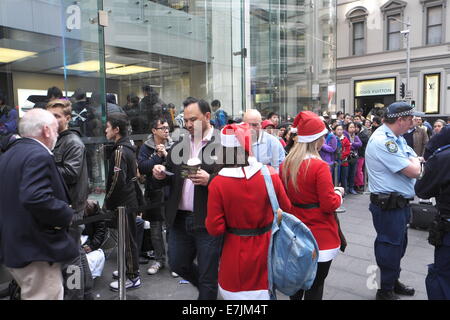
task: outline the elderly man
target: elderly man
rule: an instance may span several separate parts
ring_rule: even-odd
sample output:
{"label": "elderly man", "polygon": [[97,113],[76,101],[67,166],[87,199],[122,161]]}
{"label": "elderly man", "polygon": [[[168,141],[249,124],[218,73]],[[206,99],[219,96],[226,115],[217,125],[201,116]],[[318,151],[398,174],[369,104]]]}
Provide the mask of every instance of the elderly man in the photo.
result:
{"label": "elderly man", "polygon": [[270,165],[278,171],[280,164],[284,161],[285,157],[285,153],[284,149],[279,140],[275,137],[264,131],[261,126],[262,120],[261,114],[257,110],[253,109],[249,109],[244,115],[243,121],[249,124],[254,131],[254,142],[252,146],[252,152],[259,162]]}
{"label": "elderly man", "polygon": [[6,266],[21,288],[21,298],[25,300],[33,299],[46,300],[63,300],[63,279],[61,269],[61,262],[68,261],[78,256],[78,246],[68,234],[68,227],[72,220],[74,212],[68,203],[69,198],[66,186],[57,168],[51,151],[55,146],[58,135],[58,122],[50,112],[40,109],[33,109],[26,113],[20,122],[19,129],[22,138],[16,140],[0,158],[0,227],[0,262]]}

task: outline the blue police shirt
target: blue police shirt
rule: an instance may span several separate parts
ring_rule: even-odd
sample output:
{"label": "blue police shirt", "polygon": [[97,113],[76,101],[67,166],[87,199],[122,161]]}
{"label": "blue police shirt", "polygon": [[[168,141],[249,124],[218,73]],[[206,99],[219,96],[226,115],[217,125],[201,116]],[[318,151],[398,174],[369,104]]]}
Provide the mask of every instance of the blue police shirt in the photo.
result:
{"label": "blue police shirt", "polygon": [[407,198],[413,198],[415,195],[414,187],[416,180],[408,177],[400,172],[411,164],[409,157],[418,157],[412,148],[407,145],[406,140],[401,136],[397,138],[390,128],[384,124],[375,131],[370,138],[366,149],[365,158],[369,182],[369,191],[372,193],[388,193],[397,192]]}
{"label": "blue police shirt", "polygon": [[252,144],[252,150],[253,154],[258,161],[259,162],[270,165],[278,172],[280,164],[284,161],[285,157],[285,152],[283,147],[278,139],[264,131],[261,132],[258,142]]}

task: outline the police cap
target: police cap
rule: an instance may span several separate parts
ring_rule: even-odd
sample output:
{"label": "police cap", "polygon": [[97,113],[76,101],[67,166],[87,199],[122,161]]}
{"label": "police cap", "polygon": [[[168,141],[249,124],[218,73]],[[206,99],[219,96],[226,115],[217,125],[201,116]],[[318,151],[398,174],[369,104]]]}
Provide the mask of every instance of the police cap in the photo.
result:
{"label": "police cap", "polygon": [[424,113],[416,111],[411,105],[406,102],[402,101],[398,101],[400,102],[395,102],[388,106],[385,111],[385,117],[388,118],[394,118],[406,116],[420,116],[420,117],[425,115]]}

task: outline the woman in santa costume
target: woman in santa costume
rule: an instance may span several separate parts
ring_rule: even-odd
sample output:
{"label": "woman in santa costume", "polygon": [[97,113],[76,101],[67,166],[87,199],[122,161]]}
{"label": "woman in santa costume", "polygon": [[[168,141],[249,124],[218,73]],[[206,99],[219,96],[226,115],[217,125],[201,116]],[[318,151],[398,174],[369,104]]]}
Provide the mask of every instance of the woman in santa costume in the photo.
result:
{"label": "woman in santa costume", "polygon": [[[208,233],[213,236],[225,234],[219,270],[219,291],[222,297],[227,300],[250,299],[270,299],[268,288],[268,272],[267,268],[268,250],[271,234],[271,228],[274,215],[266,188],[264,177],[261,172],[262,164],[251,156],[251,131],[249,125],[243,123],[225,126],[221,132],[221,142],[224,147],[218,161],[222,160],[223,165],[218,174],[210,183],[208,189],[208,211],[205,223]],[[278,175],[273,168],[269,167],[275,191],[281,208],[287,211],[291,210],[291,205]]]}
{"label": "woman in santa costume", "polygon": [[332,179],[328,164],[320,158],[319,152],[324,142],[324,138],[328,132],[323,122],[315,113],[308,111],[298,113],[294,121],[293,126],[297,131],[296,143],[280,168],[280,176],[293,206],[290,212],[297,217],[310,228],[319,246],[319,260],[316,278],[310,290],[306,291],[301,290],[289,298],[293,300],[301,300],[304,295],[305,300],[321,300],[323,296],[323,286],[332,261],[337,254],[340,247],[340,240],[337,223],[334,212],[342,203],[343,188],[335,188]]}

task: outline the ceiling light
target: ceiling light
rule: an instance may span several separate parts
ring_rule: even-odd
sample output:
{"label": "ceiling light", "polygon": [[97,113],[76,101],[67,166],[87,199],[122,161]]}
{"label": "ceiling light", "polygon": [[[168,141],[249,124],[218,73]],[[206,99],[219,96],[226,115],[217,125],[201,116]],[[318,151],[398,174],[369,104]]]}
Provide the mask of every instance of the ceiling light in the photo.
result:
{"label": "ceiling light", "polygon": [[8,63],[21,59],[35,55],[37,52],[26,51],[13,49],[5,48],[0,48],[0,63]]}
{"label": "ceiling light", "polygon": [[[100,64],[98,60],[88,60],[90,61],[85,61],[80,63],[69,65],[65,67],[66,68],[70,70],[80,71],[89,72],[96,72],[100,70]],[[106,62],[105,65],[106,69],[116,68],[119,67],[123,66],[123,64],[121,64]]]}
{"label": "ceiling light", "polygon": [[157,68],[153,68],[140,66],[124,66],[126,67],[121,67],[112,69],[106,68],[109,69],[105,72],[108,74],[121,75],[127,75],[140,73],[153,71],[158,70]]}

